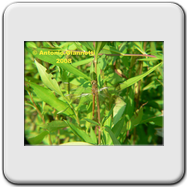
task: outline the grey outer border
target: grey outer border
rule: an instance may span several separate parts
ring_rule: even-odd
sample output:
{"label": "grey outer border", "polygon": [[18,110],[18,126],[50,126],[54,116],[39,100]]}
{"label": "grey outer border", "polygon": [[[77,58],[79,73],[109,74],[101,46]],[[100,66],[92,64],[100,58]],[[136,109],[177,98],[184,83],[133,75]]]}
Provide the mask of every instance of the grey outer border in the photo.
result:
{"label": "grey outer border", "polygon": [[[69,2],[70,1],[61,2],[55,1],[57,2],[53,1],[55,2],[46,2],[42,1],[34,2],[33,1],[21,2],[17,1],[19,2],[15,2],[7,3],[5,1],[4,5],[7,4],[5,8],[3,7],[4,9],[2,13],[2,21],[3,19],[5,10],[12,4],[19,3],[88,3],[86,2],[91,3],[103,3],[101,2],[108,3],[105,1],[98,2],[92,1],[81,1],[79,2],[75,1],[71,2],[73,1]],[[139,2],[132,2],[130,1],[126,2],[117,1],[115,2],[108,2],[111,3],[141,3]],[[180,178],[176,181],[174,182],[178,182],[183,176],[184,172],[184,168],[183,167],[183,172],[181,176],[181,178]],[[176,4],[180,6],[181,5],[183,5],[178,3],[179,2],[173,2]],[[158,3],[156,2],[158,1],[151,1],[151,3]],[[2,76],[4,79],[3,74],[3,67],[2,70]],[[184,77],[184,72],[182,72],[182,77]],[[158,2],[159,3],[169,3],[167,2]],[[3,44],[4,40],[2,43],[2,47],[4,46],[4,42]],[[183,92],[182,94],[182,98],[184,98]],[[2,109],[4,109],[4,106],[2,105]],[[2,60],[4,61],[3,57],[2,55]],[[184,103],[182,107],[183,109],[184,107]],[[2,88],[4,88],[3,85],[2,83]],[[88,181],[91,182],[96,182],[94,181]],[[150,2],[146,2],[144,3],[148,3]],[[3,96],[2,94],[2,98],[3,100]],[[184,131],[184,127],[183,125],[183,129]],[[184,141],[184,137],[183,135],[183,139]],[[184,150],[183,148],[183,152],[184,154]],[[2,160],[3,162],[3,158],[2,156]],[[181,146],[184,147],[184,145]],[[143,3],[145,2],[140,2]],[[3,79],[2,82],[3,84]],[[2,102],[3,105],[4,103]],[[2,149],[3,151],[3,146]],[[68,180],[67,182],[69,182]],[[3,23],[2,24],[3,26]],[[3,33],[2,34],[3,36]],[[183,45],[184,47],[184,44]],[[2,119],[3,121],[3,118]]]}
{"label": "grey outer border", "polygon": [[121,0],[115,1],[106,1],[108,0],[102,1],[91,1],[85,0],[81,1],[77,0],[78,1],[74,0],[66,1],[68,0],[64,1],[35,1],[17,1],[11,2],[13,1],[9,2],[11,1],[5,1],[3,5],[2,4],[3,10],[0,12],[3,20],[4,13],[7,8],[12,4],[19,3],[174,3],[180,6],[182,6],[186,7],[186,4],[182,1],[153,1],[149,0],[145,1],[122,1],[124,0],[120,1]]}

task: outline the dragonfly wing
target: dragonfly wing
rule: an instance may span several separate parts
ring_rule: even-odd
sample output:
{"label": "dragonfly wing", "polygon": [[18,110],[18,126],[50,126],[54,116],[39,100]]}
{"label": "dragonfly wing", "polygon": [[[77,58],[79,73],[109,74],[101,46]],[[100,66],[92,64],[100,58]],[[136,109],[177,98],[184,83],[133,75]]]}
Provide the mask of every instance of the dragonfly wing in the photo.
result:
{"label": "dragonfly wing", "polygon": [[90,93],[84,93],[75,97],[84,97],[92,94]]}

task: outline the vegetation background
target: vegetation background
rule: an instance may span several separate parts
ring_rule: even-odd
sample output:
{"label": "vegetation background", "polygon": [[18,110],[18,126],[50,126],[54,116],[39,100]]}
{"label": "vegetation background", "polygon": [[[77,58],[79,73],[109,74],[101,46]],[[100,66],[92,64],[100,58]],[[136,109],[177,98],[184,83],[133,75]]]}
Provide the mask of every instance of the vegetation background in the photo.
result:
{"label": "vegetation background", "polygon": [[[25,125],[24,130],[26,139],[30,145],[133,145],[163,145],[163,47],[163,42],[125,42],[25,42]],[[66,55],[67,51],[79,52],[94,51],[94,55]],[[40,55],[41,50],[43,52],[62,52],[57,55]],[[93,81],[95,81],[99,91],[92,95],[93,89]],[[70,58],[72,63],[68,63]]]}

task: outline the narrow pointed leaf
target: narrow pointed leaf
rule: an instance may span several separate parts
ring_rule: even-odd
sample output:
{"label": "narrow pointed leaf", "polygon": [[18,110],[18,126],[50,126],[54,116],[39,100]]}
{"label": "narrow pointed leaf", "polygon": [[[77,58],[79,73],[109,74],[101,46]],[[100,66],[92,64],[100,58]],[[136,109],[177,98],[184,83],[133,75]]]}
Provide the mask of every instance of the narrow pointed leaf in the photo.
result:
{"label": "narrow pointed leaf", "polygon": [[84,46],[90,50],[94,50],[93,43],[94,42],[81,42]]}
{"label": "narrow pointed leaf", "polygon": [[97,144],[97,138],[94,131],[93,130],[91,126],[90,131],[90,136],[92,140],[94,143],[95,144]]}
{"label": "narrow pointed leaf", "polygon": [[98,54],[102,49],[105,45],[107,43],[105,42],[95,42],[95,59],[99,58],[98,57]]}
{"label": "narrow pointed leaf", "polygon": [[70,64],[66,63],[56,63],[58,62],[57,59],[61,59],[61,57],[57,55],[44,55],[45,53],[49,53],[47,52],[51,50],[39,48],[36,49],[28,48],[28,51],[32,53],[35,57],[43,61],[53,64],[57,66],[59,66],[71,73],[75,75],[75,76],[82,77],[88,80],[91,80],[90,77],[85,74]]}
{"label": "narrow pointed leaf", "polygon": [[76,126],[71,123],[68,123],[68,124],[74,133],[80,138],[84,141],[88,143],[90,143],[94,144],[93,139],[92,141],[91,137],[89,137],[86,133],[85,131],[84,133],[84,131],[80,129]]}
{"label": "narrow pointed leaf", "polygon": [[113,134],[114,132],[115,137],[118,137],[120,134],[123,127],[125,121],[125,117],[124,117],[116,123],[112,129]]}
{"label": "narrow pointed leaf", "polygon": [[87,64],[93,61],[95,59],[93,58],[90,58],[83,60],[72,63],[72,66],[77,67],[78,66]]}
{"label": "narrow pointed leaf", "polygon": [[163,63],[160,63],[158,64],[146,72],[140,75],[129,79],[123,83],[121,84],[121,88],[122,90],[132,85],[148,75],[161,65]]}
{"label": "narrow pointed leaf", "polygon": [[100,124],[95,121],[90,119],[85,118],[85,120],[93,124],[98,125]]}
{"label": "narrow pointed leaf", "polygon": [[63,121],[53,121],[49,123],[48,124],[43,126],[43,128],[47,129],[48,131],[53,132],[65,127],[68,127],[67,123],[66,123]]}
{"label": "narrow pointed leaf", "polygon": [[28,142],[33,145],[41,143],[44,138],[48,133],[49,135],[49,132],[47,131],[45,131],[41,133],[35,137],[31,138],[28,139]]}
{"label": "narrow pointed leaf", "polygon": [[[64,114],[68,115],[72,115],[74,114],[72,110],[71,109],[68,104],[62,101],[57,98],[56,97],[49,89],[43,87],[31,82],[28,82],[29,85],[33,88],[35,93],[40,99],[56,109],[58,111],[66,110],[64,112]],[[67,108],[69,109],[66,109]]]}
{"label": "narrow pointed leaf", "polygon": [[148,118],[141,121],[141,123],[144,123],[153,122],[155,125],[160,126],[162,127],[163,125],[163,116],[156,116],[154,117]]}
{"label": "narrow pointed leaf", "polygon": [[52,78],[52,74],[48,74],[46,71],[47,69],[35,60],[35,63],[39,72],[41,78],[43,83],[49,88],[57,93],[57,94],[62,95],[62,93],[58,84],[56,80]]}
{"label": "narrow pointed leaf", "polygon": [[120,145],[120,143],[117,139],[115,135],[109,127],[105,126],[105,129],[109,134],[112,140],[114,145]]}
{"label": "narrow pointed leaf", "polygon": [[104,117],[102,123],[103,125],[108,118],[109,118],[113,111],[114,106],[115,107],[114,103],[113,105],[107,115],[107,116]]}
{"label": "narrow pointed leaf", "polygon": [[113,123],[115,124],[119,121],[123,114],[125,110],[126,106],[125,102],[119,97],[118,96],[115,102],[115,106],[113,110],[113,116],[114,114]]}

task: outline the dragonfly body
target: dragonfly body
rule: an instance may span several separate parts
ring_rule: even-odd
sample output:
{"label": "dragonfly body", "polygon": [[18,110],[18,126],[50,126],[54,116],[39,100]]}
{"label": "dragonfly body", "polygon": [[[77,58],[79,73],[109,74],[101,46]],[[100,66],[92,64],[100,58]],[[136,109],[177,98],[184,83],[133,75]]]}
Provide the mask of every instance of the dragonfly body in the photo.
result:
{"label": "dragonfly body", "polygon": [[[95,106],[95,96],[96,98],[97,108],[97,112],[98,116],[97,114],[98,119],[98,123],[100,123],[100,111],[99,98],[97,85],[97,81],[95,80],[94,80],[90,83],[92,83],[92,88],[93,102],[92,113],[93,111],[92,115],[93,113],[92,117],[94,120]],[[95,128],[95,135],[97,132],[97,125]],[[99,128],[99,135],[100,133],[100,126]],[[100,140],[98,143],[100,144]]]}
{"label": "dragonfly body", "polygon": [[92,94],[95,95],[98,93],[97,84],[98,83],[94,80],[90,83],[92,83]]}
{"label": "dragonfly body", "polygon": [[76,90],[74,93],[75,94],[67,94],[64,96],[72,96],[77,98],[79,97],[83,97],[91,95],[95,95],[95,97],[97,93],[98,94],[102,91],[110,88],[108,87],[104,87],[98,90],[97,83],[94,79],[91,83],[92,84],[92,88],[87,88],[89,89],[82,87],[77,88],[79,89],[78,93]]}

